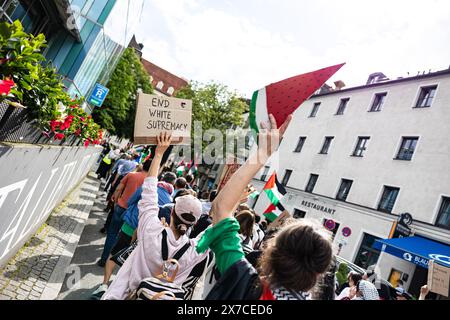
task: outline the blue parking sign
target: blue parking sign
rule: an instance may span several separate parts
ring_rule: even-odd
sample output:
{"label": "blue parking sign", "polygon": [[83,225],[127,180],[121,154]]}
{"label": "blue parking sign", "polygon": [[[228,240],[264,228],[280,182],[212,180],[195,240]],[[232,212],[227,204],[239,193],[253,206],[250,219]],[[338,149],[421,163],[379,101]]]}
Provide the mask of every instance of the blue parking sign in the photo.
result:
{"label": "blue parking sign", "polygon": [[104,101],[109,91],[109,89],[97,83],[95,86],[89,99],[88,102],[98,107],[100,107]]}

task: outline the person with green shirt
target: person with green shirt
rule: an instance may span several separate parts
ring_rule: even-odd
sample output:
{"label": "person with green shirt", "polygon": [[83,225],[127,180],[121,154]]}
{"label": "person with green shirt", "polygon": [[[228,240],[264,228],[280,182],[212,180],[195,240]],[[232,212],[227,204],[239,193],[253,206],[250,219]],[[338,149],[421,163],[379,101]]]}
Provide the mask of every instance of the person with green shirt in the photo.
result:
{"label": "person with green shirt", "polygon": [[218,281],[206,297],[207,300],[249,300],[273,300],[277,299],[292,300],[305,300],[310,299],[309,291],[315,286],[317,279],[327,271],[332,259],[332,251],[331,236],[327,230],[317,222],[306,219],[283,226],[277,234],[269,241],[262,255],[259,271],[257,270],[245,259],[239,236],[240,226],[233,214],[238,206],[250,192],[244,192],[252,179],[264,165],[272,154],[276,151],[283,135],[293,115],[290,115],[278,130],[274,115],[269,115],[270,124],[262,123],[258,136],[258,145],[257,152],[251,155],[244,165],[240,167],[218,194],[212,205],[211,214],[213,221],[213,227],[206,230],[199,242],[196,249],[200,252],[210,249],[214,252],[217,268],[220,274]]}

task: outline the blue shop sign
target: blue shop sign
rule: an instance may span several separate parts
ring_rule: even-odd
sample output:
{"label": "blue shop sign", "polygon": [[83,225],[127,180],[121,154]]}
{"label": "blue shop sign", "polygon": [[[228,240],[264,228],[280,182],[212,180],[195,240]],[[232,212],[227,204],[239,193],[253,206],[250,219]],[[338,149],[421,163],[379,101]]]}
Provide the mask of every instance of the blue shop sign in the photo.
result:
{"label": "blue shop sign", "polygon": [[425,268],[428,268],[428,263],[431,258],[434,262],[450,268],[450,246],[417,236],[412,237],[397,238],[389,239],[377,240],[374,245],[374,248]]}

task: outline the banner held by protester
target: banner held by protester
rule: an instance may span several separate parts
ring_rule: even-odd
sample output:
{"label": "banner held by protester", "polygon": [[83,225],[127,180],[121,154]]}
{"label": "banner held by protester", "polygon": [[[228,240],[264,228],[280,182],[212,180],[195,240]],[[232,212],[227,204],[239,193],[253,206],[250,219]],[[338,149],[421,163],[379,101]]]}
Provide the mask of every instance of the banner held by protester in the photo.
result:
{"label": "banner held by protester", "polygon": [[156,144],[156,138],[160,132],[168,131],[172,133],[173,140],[172,144],[190,144],[191,127],[192,117],[192,100],[173,98],[149,94],[140,93],[137,100],[137,107],[135,120],[134,143],[152,144]]}

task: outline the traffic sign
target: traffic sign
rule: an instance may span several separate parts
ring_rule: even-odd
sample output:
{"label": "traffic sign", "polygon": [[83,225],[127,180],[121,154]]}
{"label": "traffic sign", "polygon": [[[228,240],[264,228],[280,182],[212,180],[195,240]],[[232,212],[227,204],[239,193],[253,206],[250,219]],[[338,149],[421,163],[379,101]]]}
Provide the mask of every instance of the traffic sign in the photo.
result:
{"label": "traffic sign", "polygon": [[351,229],[349,227],[345,227],[342,229],[342,233],[344,237],[349,237],[351,234]]}
{"label": "traffic sign", "polygon": [[90,97],[88,100],[88,102],[98,107],[100,107],[104,101],[109,91],[109,89],[97,83],[94,88]]}
{"label": "traffic sign", "polygon": [[324,224],[327,229],[331,231],[335,229],[336,225],[336,223],[331,219],[329,219],[325,221],[325,224]]}

